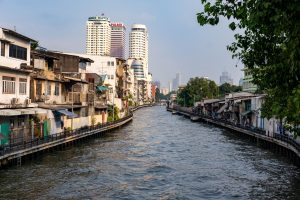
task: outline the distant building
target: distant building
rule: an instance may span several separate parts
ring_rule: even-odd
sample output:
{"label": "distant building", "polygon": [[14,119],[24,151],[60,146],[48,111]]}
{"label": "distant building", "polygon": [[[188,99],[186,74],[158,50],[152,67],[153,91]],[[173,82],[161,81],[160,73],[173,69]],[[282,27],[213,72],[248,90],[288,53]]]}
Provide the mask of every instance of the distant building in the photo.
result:
{"label": "distant building", "polygon": [[156,86],[159,90],[161,88],[160,85],[161,87],[160,81],[154,81],[154,83],[152,84],[156,85]]}
{"label": "distant building", "polygon": [[253,79],[253,77],[250,70],[249,69],[245,67],[243,70],[244,72],[243,86],[241,87],[243,87],[243,91],[248,92],[249,92],[253,93],[257,91],[257,85],[256,85],[252,83]]}
{"label": "distant building", "polygon": [[151,95],[153,100],[155,100],[156,96],[156,90],[157,86],[153,83],[151,85]]}
{"label": "distant building", "polygon": [[136,60],[134,59],[131,63],[131,67],[134,71],[134,75],[137,79],[138,80],[144,80],[146,77],[144,69],[144,65],[142,61],[140,60]]}
{"label": "distant building", "polygon": [[169,93],[169,89],[167,87],[163,87],[162,89],[161,87],[160,93],[164,94],[162,95],[167,95]]}
{"label": "distant building", "polygon": [[86,23],[86,54],[91,55],[97,55],[108,56],[110,55],[111,45],[111,26],[110,19],[106,17],[103,14],[100,16],[89,17],[87,22]]}
{"label": "distant building", "polygon": [[172,86],[172,81],[169,81],[168,84],[168,88],[169,92],[171,92],[173,87]]}
{"label": "distant building", "polygon": [[181,83],[181,78],[180,73],[176,73],[176,77],[173,79],[172,84],[172,89],[173,91],[177,91],[179,86]]}
{"label": "distant building", "polygon": [[233,80],[230,76],[228,72],[224,71],[220,77],[220,85],[224,84],[225,83],[230,83],[228,84],[233,85]]}
{"label": "distant building", "polygon": [[125,55],[126,33],[126,28],[124,24],[122,23],[111,23],[111,44],[110,55],[113,57],[121,58],[125,59]]}

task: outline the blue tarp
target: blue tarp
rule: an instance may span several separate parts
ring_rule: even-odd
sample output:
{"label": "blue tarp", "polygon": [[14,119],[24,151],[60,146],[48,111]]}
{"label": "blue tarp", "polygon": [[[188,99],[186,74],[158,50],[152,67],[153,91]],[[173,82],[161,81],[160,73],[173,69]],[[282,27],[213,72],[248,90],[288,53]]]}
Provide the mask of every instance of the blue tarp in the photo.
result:
{"label": "blue tarp", "polygon": [[96,87],[97,91],[98,91],[102,92],[108,90],[108,87],[106,86],[98,86]]}
{"label": "blue tarp", "polygon": [[58,112],[69,117],[70,118],[74,118],[78,117],[78,115],[74,113],[67,110],[57,110],[57,112]]}

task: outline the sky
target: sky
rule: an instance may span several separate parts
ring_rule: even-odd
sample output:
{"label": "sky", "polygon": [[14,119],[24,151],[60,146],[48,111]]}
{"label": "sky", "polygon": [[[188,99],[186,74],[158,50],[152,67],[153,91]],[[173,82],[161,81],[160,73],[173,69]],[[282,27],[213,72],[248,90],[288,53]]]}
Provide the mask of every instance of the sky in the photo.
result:
{"label": "sky", "polygon": [[[133,23],[146,24],[149,34],[149,70],[153,75],[153,80],[159,80],[163,86],[167,86],[168,82],[174,78],[178,72],[181,74],[182,84],[186,83],[191,77],[202,76],[208,77],[213,80],[218,84],[222,71],[226,71],[230,73],[236,85],[243,75],[241,70],[243,65],[236,60],[233,60],[229,51],[227,51],[226,46],[234,41],[233,33],[228,27],[228,22],[225,20],[221,20],[219,26],[200,26],[197,22],[196,14],[202,11],[203,7],[200,0],[47,0],[0,0],[0,27],[12,29],[20,33],[39,41],[40,45],[48,49],[66,52],[85,53],[85,44],[86,22],[88,17],[104,14],[111,19],[112,22],[123,22],[127,27],[127,44],[129,39],[128,34]],[[128,44],[126,50],[128,53]]]}

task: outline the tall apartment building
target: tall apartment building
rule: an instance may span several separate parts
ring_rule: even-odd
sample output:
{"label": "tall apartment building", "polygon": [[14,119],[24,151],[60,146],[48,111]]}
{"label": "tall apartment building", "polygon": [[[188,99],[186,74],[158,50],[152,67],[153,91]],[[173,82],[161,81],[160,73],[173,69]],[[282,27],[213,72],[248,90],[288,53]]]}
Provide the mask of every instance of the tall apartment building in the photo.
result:
{"label": "tall apartment building", "polygon": [[181,78],[180,73],[176,73],[176,77],[173,79],[172,84],[172,89],[173,91],[177,91],[179,86],[180,86],[181,80]]}
{"label": "tall apartment building", "polygon": [[145,78],[148,74],[148,34],[146,26],[141,24],[135,24],[133,25],[132,26],[131,31],[129,35],[129,58],[142,60],[144,67]]}
{"label": "tall apartment building", "polygon": [[124,24],[122,23],[111,23],[111,46],[110,55],[113,57],[121,58],[125,59],[125,51],[126,39],[125,41],[126,35],[126,28]]}
{"label": "tall apartment building", "polygon": [[220,85],[225,84],[223,83],[228,83],[232,85],[233,85],[233,80],[230,76],[228,72],[224,71],[220,77]]}
{"label": "tall apartment building", "polygon": [[86,53],[89,55],[99,55],[106,56],[110,55],[111,45],[111,26],[110,19],[106,17],[103,14],[100,16],[89,17],[87,22],[86,23]]}

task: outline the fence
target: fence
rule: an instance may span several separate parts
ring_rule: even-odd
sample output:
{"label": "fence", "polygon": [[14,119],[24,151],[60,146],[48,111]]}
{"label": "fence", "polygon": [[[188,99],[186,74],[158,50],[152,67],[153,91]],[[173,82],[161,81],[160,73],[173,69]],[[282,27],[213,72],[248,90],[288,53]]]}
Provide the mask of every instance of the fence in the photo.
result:
{"label": "fence", "polygon": [[69,131],[65,131],[40,138],[32,139],[32,140],[15,143],[7,145],[1,145],[0,148],[0,156],[6,155],[6,154],[10,153],[29,148],[43,144],[44,144],[55,141],[72,136],[80,135],[91,131],[97,130],[101,131],[103,128],[111,126],[127,120],[133,116],[132,112],[130,112],[127,116],[113,122],[105,122],[107,123],[92,126],[88,126],[76,129]]}
{"label": "fence", "polygon": [[266,131],[263,129],[262,129],[255,127],[250,126],[246,126],[236,123],[234,123],[225,119],[215,118],[211,116],[202,114],[197,114],[192,111],[192,109],[183,107],[175,106],[174,105],[173,109],[189,115],[196,115],[202,118],[203,119],[209,119],[218,122],[222,123],[239,128],[250,131],[254,133],[258,134],[279,140],[284,142],[292,146],[299,152],[300,152],[300,144],[298,143],[292,138],[288,136],[281,134],[274,133],[273,137],[268,135],[266,135]]}

